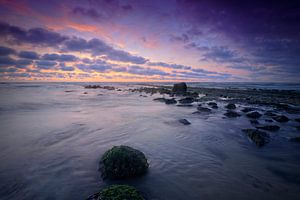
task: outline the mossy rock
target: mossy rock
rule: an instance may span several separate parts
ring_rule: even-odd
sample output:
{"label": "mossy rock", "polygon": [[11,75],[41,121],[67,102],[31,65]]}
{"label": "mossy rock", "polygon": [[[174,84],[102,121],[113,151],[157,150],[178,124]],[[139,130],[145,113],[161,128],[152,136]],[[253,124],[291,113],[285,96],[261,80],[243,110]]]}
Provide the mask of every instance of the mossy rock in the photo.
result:
{"label": "mossy rock", "polygon": [[87,200],[144,200],[144,199],[134,187],[126,185],[112,185],[93,195],[88,198]]}
{"label": "mossy rock", "polygon": [[104,179],[106,178],[113,179],[124,179],[136,177],[142,175],[146,173],[149,166],[149,165],[145,156],[143,153],[137,150],[127,146],[114,146],[113,148],[104,153],[104,154],[101,159],[100,164],[100,170]]}

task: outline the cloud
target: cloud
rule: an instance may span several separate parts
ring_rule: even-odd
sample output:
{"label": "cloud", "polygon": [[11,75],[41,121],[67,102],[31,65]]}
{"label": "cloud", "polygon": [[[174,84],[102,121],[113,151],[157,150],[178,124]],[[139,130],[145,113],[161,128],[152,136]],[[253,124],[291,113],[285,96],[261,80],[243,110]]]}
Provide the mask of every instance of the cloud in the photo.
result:
{"label": "cloud", "polygon": [[41,45],[54,46],[60,45],[60,44],[68,39],[68,37],[52,31],[46,29],[40,28],[35,28],[26,30],[16,26],[12,26],[6,23],[0,22],[0,35],[8,40],[12,42],[19,43],[28,43]]}
{"label": "cloud", "polygon": [[35,61],[36,65],[36,67],[38,67],[40,69],[50,69],[54,67],[56,64],[57,66],[57,62],[44,60],[38,60],[40,61]]}
{"label": "cloud", "polygon": [[10,57],[6,56],[1,56],[0,59],[0,67],[12,66],[15,65],[16,61]]}
{"label": "cloud", "polygon": [[166,76],[170,75],[170,74],[161,70],[149,68],[145,68],[140,66],[128,66],[127,71],[128,73],[142,75],[151,76],[158,75],[162,76]]}
{"label": "cloud", "polygon": [[66,62],[74,62],[78,60],[79,59],[75,56],[70,54],[58,54],[52,53],[54,54],[44,54],[42,57],[43,60],[61,61]]}
{"label": "cloud", "polygon": [[35,52],[31,51],[22,51],[18,53],[18,57],[23,58],[37,60],[39,59],[39,55]]}
{"label": "cloud", "polygon": [[170,64],[162,62],[148,62],[147,64],[150,66],[159,66],[169,68],[177,69],[190,70],[191,68],[192,67],[183,65],[175,64]]}
{"label": "cloud", "polygon": [[2,46],[0,46],[0,56],[7,56],[13,54],[17,53],[16,52],[14,49]]}

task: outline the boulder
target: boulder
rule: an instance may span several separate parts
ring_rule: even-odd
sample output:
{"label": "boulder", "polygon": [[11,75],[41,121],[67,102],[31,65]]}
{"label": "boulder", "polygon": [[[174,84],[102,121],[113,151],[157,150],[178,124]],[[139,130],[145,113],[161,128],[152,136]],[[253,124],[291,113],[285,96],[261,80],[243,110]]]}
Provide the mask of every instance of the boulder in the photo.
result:
{"label": "boulder", "polygon": [[282,122],[280,123],[284,122],[288,122],[289,120],[289,118],[283,115],[278,115],[271,118],[278,122]]}
{"label": "boulder", "polygon": [[225,106],[227,109],[236,109],[236,105],[232,103],[230,103]]}
{"label": "boulder", "polygon": [[293,138],[288,139],[292,142],[300,142],[300,137],[297,137]]}
{"label": "boulder", "polygon": [[236,112],[232,111],[229,111],[224,114],[224,115],[228,117],[229,118],[235,118],[241,116],[241,115]]}
{"label": "boulder", "polygon": [[87,198],[89,199],[86,200],[144,200],[144,199],[140,194],[134,187],[126,185],[112,185],[95,194]]}
{"label": "boulder", "polygon": [[186,94],[187,90],[187,86],[186,83],[182,82],[183,83],[175,83],[173,86],[172,92],[173,94],[182,95]]}
{"label": "boulder", "polygon": [[116,179],[123,179],[136,177],[142,175],[146,173],[149,166],[149,165],[145,156],[143,153],[133,148],[126,146],[114,146],[113,148],[105,152],[100,161],[99,170],[101,173],[103,178]]}
{"label": "boulder", "polygon": [[251,118],[250,123],[254,125],[258,125],[259,123],[259,121],[255,119],[252,119]]}
{"label": "boulder", "polygon": [[197,110],[201,112],[207,112],[205,113],[211,112],[211,109],[205,107],[199,106],[198,105]]}
{"label": "boulder", "polygon": [[295,121],[300,122],[300,118],[296,118]]}
{"label": "boulder", "polygon": [[216,109],[218,109],[218,107],[217,103],[213,102],[209,102],[207,103],[211,108]]}
{"label": "boulder", "polygon": [[184,119],[180,119],[179,122],[185,125],[190,125],[191,124],[188,120]]}
{"label": "boulder", "polygon": [[254,112],[250,112],[246,114],[247,117],[255,119],[260,118],[262,116],[259,112],[255,111]]}
{"label": "boulder", "polygon": [[255,129],[244,129],[242,130],[254,143],[255,144],[259,147],[261,147],[265,145],[267,142],[268,144],[269,138],[268,134],[262,131]]}
{"label": "boulder", "polygon": [[190,104],[194,102],[194,98],[192,97],[188,97],[178,100],[181,104]]}
{"label": "boulder", "polygon": [[271,111],[267,111],[263,114],[270,117],[278,116],[276,114]]}
{"label": "boulder", "polygon": [[245,107],[247,108],[244,108],[241,110],[242,112],[247,113],[255,110],[256,109],[249,107]]}
{"label": "boulder", "polygon": [[255,128],[269,131],[277,131],[281,128],[279,126],[275,125],[266,125],[264,126],[258,126]]}
{"label": "boulder", "polygon": [[165,99],[165,104],[175,104],[178,102],[176,100],[172,98],[173,99]]}

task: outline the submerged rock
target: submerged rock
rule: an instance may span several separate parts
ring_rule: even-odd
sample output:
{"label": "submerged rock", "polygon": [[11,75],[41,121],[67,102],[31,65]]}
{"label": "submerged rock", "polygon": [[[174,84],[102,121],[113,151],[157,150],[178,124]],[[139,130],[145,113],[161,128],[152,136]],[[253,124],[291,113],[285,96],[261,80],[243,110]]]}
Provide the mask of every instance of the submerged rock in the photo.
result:
{"label": "submerged rock", "polygon": [[233,118],[241,116],[240,114],[234,111],[227,111],[224,115],[228,117],[229,118]]}
{"label": "submerged rock", "polygon": [[230,103],[225,106],[227,109],[236,109],[236,105],[232,103]]}
{"label": "submerged rock", "polygon": [[261,117],[262,116],[259,112],[255,111],[254,112],[250,112],[246,114],[247,117],[256,119]]}
{"label": "submerged rock", "polygon": [[270,117],[278,116],[276,114],[271,111],[267,111],[263,114]]}
{"label": "submerged rock", "polygon": [[144,200],[144,199],[140,194],[134,187],[126,185],[112,185],[93,195],[88,198],[87,200]]}
{"label": "submerged rock", "polygon": [[165,98],[160,97],[162,98],[156,98],[152,100],[154,101],[165,102]]}
{"label": "submerged rock", "polygon": [[254,125],[258,125],[259,123],[259,121],[255,119],[252,119],[251,118],[250,123]]}
{"label": "submerged rock", "polygon": [[193,107],[193,105],[191,104],[178,104],[175,106],[182,107]]}
{"label": "submerged rock", "polygon": [[190,104],[194,102],[194,98],[192,97],[188,97],[178,100],[181,104]]}
{"label": "submerged rock", "polygon": [[191,124],[188,120],[184,119],[180,119],[179,122],[185,125],[190,125]]}
{"label": "submerged rock", "polygon": [[242,131],[259,147],[261,147],[265,145],[267,142],[268,144],[269,138],[268,134],[262,131],[260,131],[256,129],[243,129]]}
{"label": "submerged rock", "polygon": [[294,138],[290,138],[289,141],[294,142],[300,142],[300,137],[296,137]]}
{"label": "submerged rock", "polygon": [[173,94],[182,95],[186,94],[187,90],[187,86],[186,83],[182,82],[183,83],[175,83],[173,86],[172,92]]}
{"label": "submerged rock", "polygon": [[178,102],[176,100],[172,98],[173,99],[165,99],[165,104],[175,104]]}
{"label": "submerged rock", "polygon": [[247,108],[244,108],[241,110],[242,112],[247,113],[255,110],[256,109],[249,107],[245,107]]}
{"label": "submerged rock", "polygon": [[271,118],[278,122],[288,122],[289,120],[289,118],[283,115],[277,115],[279,116],[275,116]]}
{"label": "submerged rock", "polygon": [[113,148],[105,152],[101,159],[99,169],[102,174],[103,179],[104,178],[115,179],[123,179],[130,178],[142,175],[146,173],[149,166],[149,165],[145,156],[143,153],[133,148],[126,146],[114,146]]}
{"label": "submerged rock", "polygon": [[198,105],[197,110],[200,112],[207,112],[205,113],[211,112],[211,109],[205,107],[199,106]]}
{"label": "submerged rock", "polygon": [[264,126],[258,126],[255,128],[269,131],[277,131],[281,128],[279,126],[275,125],[266,125]]}
{"label": "submerged rock", "polygon": [[216,109],[218,109],[218,107],[217,103],[213,102],[209,102],[207,103],[211,108]]}

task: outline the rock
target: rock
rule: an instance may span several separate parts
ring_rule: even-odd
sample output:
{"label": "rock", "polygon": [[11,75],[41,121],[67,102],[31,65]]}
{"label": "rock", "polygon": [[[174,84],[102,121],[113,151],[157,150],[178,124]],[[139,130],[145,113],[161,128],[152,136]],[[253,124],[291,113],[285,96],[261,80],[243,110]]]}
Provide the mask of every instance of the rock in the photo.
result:
{"label": "rock", "polygon": [[294,142],[300,142],[300,137],[296,137],[294,138],[290,138],[289,141]]}
{"label": "rock", "polygon": [[242,112],[247,113],[255,110],[256,109],[249,107],[245,107],[247,108],[244,108],[241,110]]}
{"label": "rock", "polygon": [[86,92],[82,93],[85,94],[89,94]]}
{"label": "rock", "polygon": [[278,115],[271,118],[278,122],[282,122],[280,123],[284,122],[288,122],[289,120],[289,118],[283,115]]}
{"label": "rock", "polygon": [[277,116],[276,114],[271,111],[266,111],[264,114],[264,115],[272,117]]}
{"label": "rock", "polygon": [[198,105],[197,110],[201,112],[207,112],[205,113],[211,112],[211,109],[205,107],[199,106]]}
{"label": "rock", "polygon": [[65,92],[67,93],[74,92],[74,90],[66,90]]}
{"label": "rock", "polygon": [[152,100],[154,101],[165,102],[165,98],[156,98],[154,99]]}
{"label": "rock", "polygon": [[190,104],[178,104],[175,106],[182,107],[192,107],[194,105]]}
{"label": "rock", "polygon": [[269,131],[277,131],[281,128],[279,126],[275,125],[266,125],[264,126],[258,126],[255,128]]}
{"label": "rock", "polygon": [[224,115],[228,117],[229,118],[233,118],[241,116],[241,115],[236,112],[232,111],[227,111]]}
{"label": "rock", "polygon": [[99,169],[101,173],[103,178],[116,179],[122,179],[131,178],[142,175],[146,173],[149,166],[149,165],[145,156],[143,153],[137,150],[127,146],[114,146],[113,148],[105,152],[101,159],[99,167]]}
{"label": "rock", "polygon": [[300,130],[300,126],[296,126],[296,128],[299,132]]}
{"label": "rock", "polygon": [[186,83],[182,82],[183,83],[175,83],[173,86],[172,93],[179,95],[183,95],[186,94],[187,90],[187,86]]}
{"label": "rock", "polygon": [[258,120],[254,119],[252,119],[251,118],[250,123],[254,125],[258,125],[259,124]]}
{"label": "rock", "polygon": [[126,185],[112,185],[95,194],[89,197],[87,200],[144,200],[144,199],[140,194],[134,187]]}
{"label": "rock", "polygon": [[268,134],[262,131],[260,131],[256,129],[243,129],[242,131],[259,147],[261,147],[265,145],[267,142],[268,144],[269,138]]}
{"label": "rock", "polygon": [[173,99],[165,99],[165,104],[175,104],[178,102],[176,100],[172,98]]}
{"label": "rock", "polygon": [[188,97],[178,100],[181,104],[190,104],[194,102],[194,98],[192,97]]}
{"label": "rock", "polygon": [[300,122],[300,118],[296,118],[295,121]]}
{"label": "rock", "polygon": [[250,112],[246,114],[247,117],[256,119],[261,117],[262,116],[259,112],[255,111],[254,112]]}
{"label": "rock", "polygon": [[227,109],[236,109],[236,105],[232,103],[230,103],[225,106]]}
{"label": "rock", "polygon": [[211,108],[216,109],[218,109],[218,107],[217,103],[213,102],[209,102],[207,103]]}
{"label": "rock", "polygon": [[265,119],[266,122],[268,122],[272,123],[274,121],[271,119]]}
{"label": "rock", "polygon": [[179,122],[185,125],[190,125],[191,124],[188,120],[184,119],[180,119]]}

